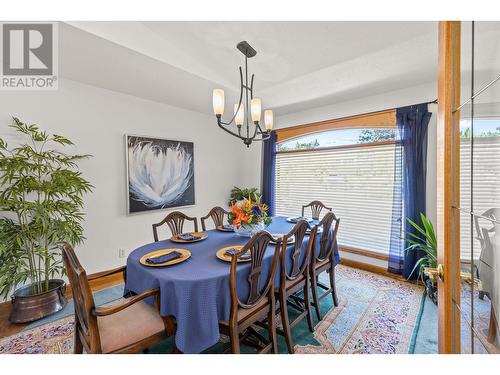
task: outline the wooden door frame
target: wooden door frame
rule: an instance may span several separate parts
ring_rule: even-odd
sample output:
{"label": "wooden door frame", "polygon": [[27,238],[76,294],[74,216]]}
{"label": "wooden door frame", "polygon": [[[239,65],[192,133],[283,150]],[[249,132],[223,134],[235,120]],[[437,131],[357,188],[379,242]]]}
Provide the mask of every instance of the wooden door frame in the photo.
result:
{"label": "wooden door frame", "polygon": [[454,111],[459,107],[460,95],[460,21],[439,21],[438,50],[438,106],[437,129],[437,221],[438,263],[444,266],[444,279],[438,281],[438,343],[439,353],[460,353],[460,314],[457,306],[460,302],[460,258],[453,254],[459,254],[460,238],[460,212],[458,211],[460,194],[459,186],[459,111]]}

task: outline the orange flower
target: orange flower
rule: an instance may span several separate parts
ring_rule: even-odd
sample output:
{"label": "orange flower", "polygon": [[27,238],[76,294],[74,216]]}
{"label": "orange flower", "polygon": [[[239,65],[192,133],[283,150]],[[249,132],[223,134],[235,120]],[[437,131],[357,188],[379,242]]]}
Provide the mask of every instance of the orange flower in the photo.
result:
{"label": "orange flower", "polygon": [[240,211],[236,205],[234,203],[231,208],[232,213],[236,216],[238,215]]}

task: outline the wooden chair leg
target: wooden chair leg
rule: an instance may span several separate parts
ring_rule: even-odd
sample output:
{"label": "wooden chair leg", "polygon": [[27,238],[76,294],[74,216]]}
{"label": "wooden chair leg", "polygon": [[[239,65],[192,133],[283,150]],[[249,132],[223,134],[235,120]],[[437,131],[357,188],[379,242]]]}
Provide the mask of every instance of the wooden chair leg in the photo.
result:
{"label": "wooden chair leg", "polygon": [[240,354],[240,346],[238,328],[230,325],[229,328],[229,335],[231,347],[231,352],[234,354]]}
{"label": "wooden chair leg", "polygon": [[305,305],[304,307],[307,312],[307,316],[306,314],[308,325],[310,332],[314,332],[314,328],[313,323],[311,311],[310,290],[310,283],[309,276],[307,276],[305,285],[304,290]]}
{"label": "wooden chair leg", "polygon": [[83,352],[83,345],[79,336],[78,332],[79,328],[78,327],[78,323],[75,323],[74,338],[74,354],[82,354]]}
{"label": "wooden chair leg", "polygon": [[[274,354],[278,354],[278,346],[277,341],[276,324],[275,319],[276,311],[276,307],[274,297],[274,295],[271,300],[271,304],[270,309],[268,315],[268,324],[269,336],[272,346],[272,351]],[[272,289],[270,293],[273,293]],[[285,300],[285,304],[286,306],[286,302]]]}
{"label": "wooden chair leg", "polygon": [[489,343],[493,343],[496,341],[497,333],[497,328],[498,324],[497,324],[495,312],[492,303],[490,309],[490,318],[489,323],[488,336],[487,340]]}
{"label": "wooden chair leg", "polygon": [[310,276],[311,282],[311,287],[313,294],[313,300],[316,313],[318,320],[321,321],[322,319],[319,302],[320,304],[320,302],[317,289],[317,277],[315,272],[314,269],[311,273],[311,278]]}
{"label": "wooden chair leg", "polygon": [[290,325],[288,313],[287,299],[285,293],[280,292],[279,296],[280,302],[280,306],[281,318],[285,339],[288,351],[292,355],[294,352]]}
{"label": "wooden chair leg", "polygon": [[338,307],[339,304],[338,299],[336,288],[335,277],[335,269],[332,261],[332,266],[330,269],[329,275],[331,292],[332,293],[333,301],[335,307]]}

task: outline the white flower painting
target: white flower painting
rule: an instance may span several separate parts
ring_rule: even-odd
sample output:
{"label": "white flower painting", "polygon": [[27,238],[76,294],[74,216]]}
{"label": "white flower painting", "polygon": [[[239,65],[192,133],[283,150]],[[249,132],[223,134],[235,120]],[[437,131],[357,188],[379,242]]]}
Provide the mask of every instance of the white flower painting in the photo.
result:
{"label": "white flower painting", "polygon": [[131,213],[190,205],[194,205],[194,166],[193,143],[135,136],[127,136],[128,170],[128,206]]}

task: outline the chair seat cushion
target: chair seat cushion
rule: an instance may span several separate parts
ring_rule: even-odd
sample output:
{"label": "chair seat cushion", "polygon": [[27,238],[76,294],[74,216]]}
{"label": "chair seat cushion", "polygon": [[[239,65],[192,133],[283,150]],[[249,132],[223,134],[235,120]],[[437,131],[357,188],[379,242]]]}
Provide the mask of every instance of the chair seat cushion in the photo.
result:
{"label": "chair seat cushion", "polygon": [[315,269],[318,271],[322,271],[325,269],[330,268],[331,264],[329,259],[328,258],[321,261],[317,261],[317,262],[315,265]]}
{"label": "chair seat cushion", "polygon": [[[108,353],[115,352],[120,349],[143,340],[156,334],[166,330],[162,319],[155,307],[143,301],[140,301],[118,312],[107,316],[98,317],[98,325],[101,342],[102,353]],[[110,306],[112,303],[103,306]]]}
{"label": "chair seat cushion", "polygon": [[[268,299],[266,298],[262,298],[256,305],[251,308],[247,309],[241,308],[241,306],[238,310],[238,322],[241,322],[246,320],[250,317],[257,313],[260,316],[267,313],[269,310],[269,306]],[[220,325],[221,324],[226,326],[229,325],[228,321],[220,321]]]}
{"label": "chair seat cushion", "polygon": [[294,290],[301,288],[305,283],[305,278],[302,276],[300,276],[293,280],[286,280],[285,286],[285,290],[289,291],[293,289]]}

